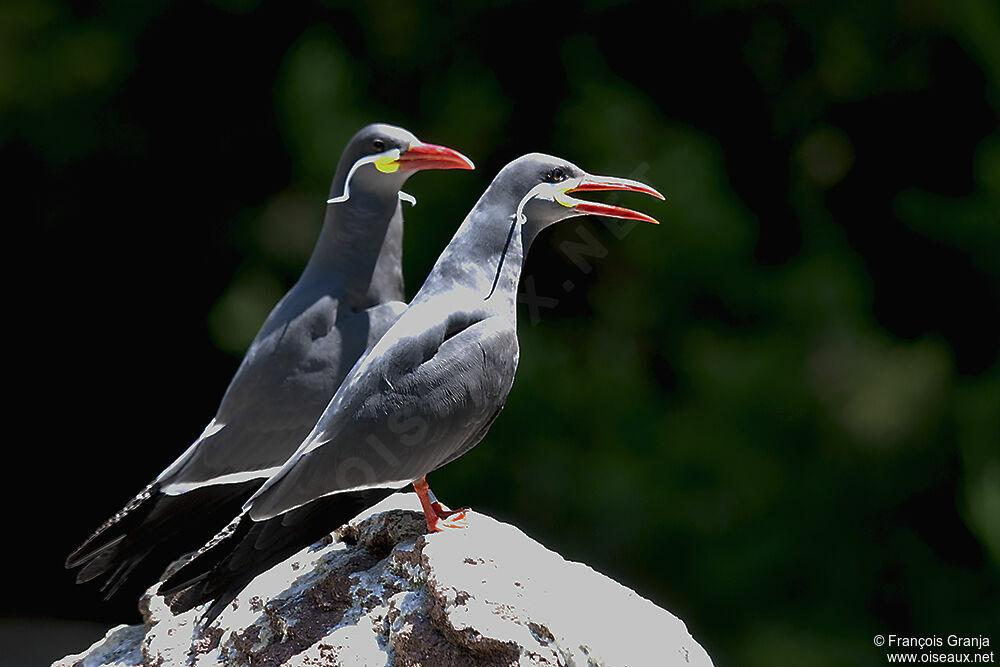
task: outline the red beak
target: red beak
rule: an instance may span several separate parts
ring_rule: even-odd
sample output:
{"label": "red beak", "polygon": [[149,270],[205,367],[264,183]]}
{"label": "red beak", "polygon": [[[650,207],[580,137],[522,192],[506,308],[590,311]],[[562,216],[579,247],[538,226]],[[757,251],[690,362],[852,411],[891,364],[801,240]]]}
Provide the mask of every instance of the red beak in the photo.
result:
{"label": "red beak", "polygon": [[397,160],[400,171],[414,171],[426,169],[465,169],[470,170],[475,168],[473,162],[467,157],[455,150],[442,146],[424,143],[416,143],[411,145]]}
{"label": "red beak", "polygon": [[[565,191],[569,193],[587,191],[606,191],[610,190],[639,192],[653,196],[663,200],[663,195],[653,188],[640,182],[628,179],[588,175],[583,177],[578,185]],[[574,208],[580,212],[617,218],[647,222],[654,224],[659,224],[657,220],[643,213],[622,207],[595,202],[583,201],[574,199]]]}

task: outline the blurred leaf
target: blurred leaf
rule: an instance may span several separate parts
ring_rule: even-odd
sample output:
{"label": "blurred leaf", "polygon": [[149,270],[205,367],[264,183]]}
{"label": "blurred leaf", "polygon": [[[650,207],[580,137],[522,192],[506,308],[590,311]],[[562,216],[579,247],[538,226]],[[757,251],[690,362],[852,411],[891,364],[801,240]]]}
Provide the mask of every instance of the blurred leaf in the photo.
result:
{"label": "blurred leaf", "polygon": [[311,183],[329,183],[343,147],[351,136],[364,125],[375,120],[366,117],[358,91],[364,84],[335,33],[325,26],[316,26],[306,31],[285,57],[278,95],[282,132]]}
{"label": "blurred leaf", "polygon": [[284,293],[284,286],[269,274],[258,270],[253,270],[248,272],[241,272],[233,281],[209,313],[208,328],[214,345],[235,356],[243,355],[270,311]]}

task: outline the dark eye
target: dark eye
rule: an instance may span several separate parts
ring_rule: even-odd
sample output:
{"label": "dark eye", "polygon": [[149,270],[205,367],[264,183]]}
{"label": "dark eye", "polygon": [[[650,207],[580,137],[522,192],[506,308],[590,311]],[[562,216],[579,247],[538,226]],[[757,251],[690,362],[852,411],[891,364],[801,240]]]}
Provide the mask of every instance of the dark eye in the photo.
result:
{"label": "dark eye", "polygon": [[385,142],[381,139],[375,139],[373,142],[373,147],[377,152],[381,152],[385,150]]}
{"label": "dark eye", "polygon": [[548,182],[553,183],[557,183],[565,180],[569,177],[562,168],[556,167],[547,173],[545,179]]}

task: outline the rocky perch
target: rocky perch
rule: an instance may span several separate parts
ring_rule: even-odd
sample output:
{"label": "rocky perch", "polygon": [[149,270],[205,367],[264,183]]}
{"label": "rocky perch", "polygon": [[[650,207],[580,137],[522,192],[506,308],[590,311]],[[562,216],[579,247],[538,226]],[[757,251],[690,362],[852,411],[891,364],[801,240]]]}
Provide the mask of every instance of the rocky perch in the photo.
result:
{"label": "rocky perch", "polygon": [[277,666],[351,666],[563,665],[572,666],[625,665],[712,665],[711,660],[677,617],[585,565],[567,561],[538,544],[516,528],[470,511],[467,529],[428,534],[415,494],[396,495],[357,517],[337,534],[300,552],[255,579],[209,629],[198,629],[196,622],[202,607],[174,616],[154,585],[140,602],[145,624],[115,627],[85,652],[60,659],[52,667]]}

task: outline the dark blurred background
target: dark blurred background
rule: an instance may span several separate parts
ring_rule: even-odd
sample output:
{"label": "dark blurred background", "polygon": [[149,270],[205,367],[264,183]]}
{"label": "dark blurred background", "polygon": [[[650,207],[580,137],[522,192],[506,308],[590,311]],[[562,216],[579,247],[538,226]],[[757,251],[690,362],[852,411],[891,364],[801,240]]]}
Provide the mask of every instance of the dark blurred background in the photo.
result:
{"label": "dark blurred background", "polygon": [[10,665],[81,651],[109,625],[138,620],[134,597],[107,603],[61,568],[66,553],[185,449],[207,423],[257,326],[303,267],[321,223],[328,183],[345,140],[365,122],[401,123],[424,140],[456,147],[477,161],[477,171],[417,175],[406,187],[420,202],[407,212],[405,271],[411,296],[464,215],[500,167],[521,153],[538,150],[560,155],[593,172],[641,178],[666,193],[666,203],[627,195],[620,201],[660,217],[659,228],[580,219],[545,232],[524,272],[520,371],[506,409],[482,445],[432,478],[438,495],[514,523],[567,558],[587,562],[680,616],[719,665],[882,665],[872,635],[985,635],[1000,643],[1000,62],[1000,6],[991,0],[870,2],[498,3],[215,2],[6,0],[0,7],[0,147],[8,277],[6,327],[14,395],[5,447],[3,651]]}

